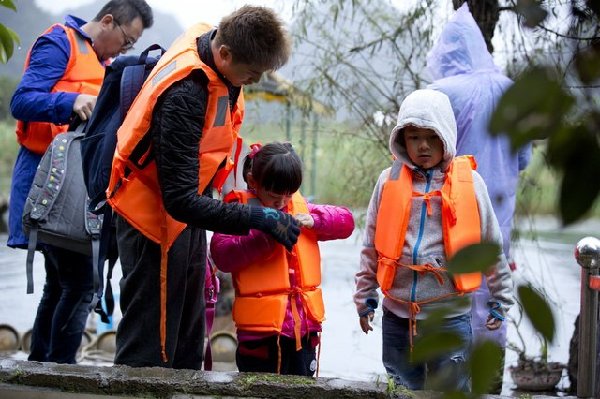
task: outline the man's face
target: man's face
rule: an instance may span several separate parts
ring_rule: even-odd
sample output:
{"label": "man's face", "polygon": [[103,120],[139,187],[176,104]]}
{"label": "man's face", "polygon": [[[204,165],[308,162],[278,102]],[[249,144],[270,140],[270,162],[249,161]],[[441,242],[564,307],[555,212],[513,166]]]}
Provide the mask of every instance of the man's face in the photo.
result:
{"label": "man's face", "polygon": [[221,45],[219,49],[219,54],[222,62],[217,63],[217,68],[222,75],[234,86],[238,87],[258,82],[264,72],[268,71],[264,66],[252,65],[242,63],[238,63],[233,60],[233,55],[225,45]]}
{"label": "man's face", "polygon": [[141,18],[137,17],[128,24],[122,24],[110,15],[106,15],[101,21],[102,30],[93,43],[94,47],[100,61],[105,61],[109,59],[125,53],[133,48],[133,46],[141,36],[143,32],[143,24]]}

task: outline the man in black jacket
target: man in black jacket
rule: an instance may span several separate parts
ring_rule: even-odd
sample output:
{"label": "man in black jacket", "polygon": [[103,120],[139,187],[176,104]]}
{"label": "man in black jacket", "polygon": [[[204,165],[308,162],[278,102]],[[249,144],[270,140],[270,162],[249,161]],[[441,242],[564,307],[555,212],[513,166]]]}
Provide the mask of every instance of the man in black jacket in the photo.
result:
{"label": "man in black jacket", "polygon": [[[145,138],[151,139],[150,157],[155,160],[162,203],[169,216],[188,226],[176,238],[169,250],[166,272],[161,274],[161,246],[142,233],[143,228],[127,220],[119,206],[111,203],[117,214],[117,237],[123,273],[120,301],[123,317],[118,327],[115,363],[138,367],[147,366],[198,369],[202,367],[204,331],[204,280],[207,247],[205,229],[230,234],[247,234],[250,229],[259,229],[266,232],[289,249],[296,243],[299,232],[297,222],[289,215],[280,212],[269,218],[262,208],[236,204],[226,204],[211,197],[211,184],[202,195],[198,193],[206,176],[200,174],[201,158],[199,154],[204,137],[213,125],[204,126],[210,112],[209,82],[215,83],[215,77],[208,78],[206,67],[217,73],[217,86],[227,88],[229,110],[234,110],[243,85],[257,82],[265,71],[278,68],[287,62],[289,55],[289,40],[281,21],[269,8],[244,6],[222,20],[217,28],[196,38],[197,49],[203,68],[195,69],[185,77],[173,83],[159,96],[153,111],[149,131]],[[161,283],[166,287],[166,305],[160,301]],[[162,78],[158,73],[153,80],[153,84]],[[165,66],[165,76],[172,72]],[[158,321],[165,316],[167,322]],[[173,68],[181,66],[172,62]]]}

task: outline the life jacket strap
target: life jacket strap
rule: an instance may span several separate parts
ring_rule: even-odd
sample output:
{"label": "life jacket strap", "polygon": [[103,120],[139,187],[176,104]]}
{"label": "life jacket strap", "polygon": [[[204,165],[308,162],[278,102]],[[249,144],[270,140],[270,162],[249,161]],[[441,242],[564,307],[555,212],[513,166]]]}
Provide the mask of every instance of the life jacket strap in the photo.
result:
{"label": "life jacket strap", "polygon": [[[159,329],[160,335],[161,357],[163,362],[167,364],[168,360],[166,352],[166,345],[167,313],[167,276],[168,262],[167,229],[166,222],[163,222],[161,226],[161,233],[162,237],[160,246],[161,252],[160,277],[160,325]],[[160,219],[166,221],[166,216]],[[166,213],[163,208],[161,212]]]}
{"label": "life jacket strap", "polygon": [[281,350],[280,339],[281,335],[279,333],[277,336],[277,349],[278,353],[277,366],[277,374],[281,374],[281,369],[282,355]]}
{"label": "life jacket strap", "polygon": [[417,335],[417,321],[416,317],[418,313],[420,313],[421,309],[420,305],[414,301],[409,304],[409,334],[410,352],[412,356],[413,344],[413,337]]}
{"label": "life jacket strap", "polygon": [[322,342],[322,332],[318,332],[317,334],[319,342],[318,340],[317,358],[316,361],[317,361],[316,370],[316,375],[317,379],[319,377],[320,361],[321,350]]}
{"label": "life jacket strap", "polygon": [[294,334],[296,347],[296,351],[300,351],[302,349],[301,334],[301,321],[298,310],[297,305],[297,300],[301,297],[298,290],[294,290],[290,293],[289,300],[291,303],[291,307],[292,315],[294,323]]}
{"label": "life jacket strap", "polygon": [[432,273],[440,285],[443,285],[443,273],[447,270],[442,267],[436,267],[428,263],[421,265],[406,265],[398,263],[399,266],[406,267],[422,275],[426,273]]}
{"label": "life jacket strap", "polygon": [[427,215],[430,216],[432,215],[431,198],[439,196],[441,197],[443,193],[439,190],[435,190],[435,191],[424,193],[417,191],[413,191],[412,195],[413,199],[415,197],[422,197],[425,202],[427,211]]}

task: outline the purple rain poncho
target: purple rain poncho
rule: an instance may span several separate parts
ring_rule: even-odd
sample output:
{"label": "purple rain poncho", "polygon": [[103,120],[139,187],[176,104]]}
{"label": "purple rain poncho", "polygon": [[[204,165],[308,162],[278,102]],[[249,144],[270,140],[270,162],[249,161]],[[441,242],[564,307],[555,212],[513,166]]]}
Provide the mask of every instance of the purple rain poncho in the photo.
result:
{"label": "purple rain poncho", "polygon": [[514,211],[519,172],[528,165],[531,155],[531,144],[521,148],[516,155],[511,153],[509,140],[506,136],[492,137],[488,131],[488,124],[491,116],[504,91],[511,85],[512,81],[501,73],[494,63],[491,55],[488,51],[482,35],[465,2],[445,26],[438,41],[429,53],[427,59],[427,69],[434,81],[427,87],[445,93],[450,99],[454,112],[458,128],[457,147],[457,155],[470,154],[474,155],[478,164],[478,170],[486,183],[496,216],[502,230],[504,253],[509,256],[511,226]]}
{"label": "purple rain poncho", "polygon": [[[449,97],[457,123],[457,155],[471,154],[475,156],[478,166],[477,170],[485,181],[495,214],[497,218],[502,232],[504,253],[509,259],[512,221],[515,208],[519,172],[527,166],[531,157],[531,144],[526,145],[515,154],[511,152],[509,139],[505,136],[493,137],[488,130],[488,124],[492,114],[505,90],[511,85],[512,81],[501,73],[494,63],[481,32],[469,10],[465,2],[446,24],[437,42],[429,53],[427,59],[427,69],[434,81],[427,87],[443,92]],[[504,347],[506,342],[507,322],[504,322],[500,329],[493,331],[487,330],[484,325],[488,315],[490,295],[484,283],[473,295],[472,312],[473,341],[492,340]]]}

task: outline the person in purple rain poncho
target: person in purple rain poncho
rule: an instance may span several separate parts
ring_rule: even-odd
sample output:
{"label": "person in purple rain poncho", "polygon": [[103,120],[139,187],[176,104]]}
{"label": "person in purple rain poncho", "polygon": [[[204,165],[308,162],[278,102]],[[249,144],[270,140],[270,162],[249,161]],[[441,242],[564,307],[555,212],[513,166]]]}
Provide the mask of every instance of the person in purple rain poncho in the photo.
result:
{"label": "person in purple rain poncho", "polygon": [[[512,221],[515,208],[516,192],[520,171],[526,168],[531,158],[531,144],[522,147],[515,154],[511,151],[509,138],[505,136],[492,136],[488,130],[489,121],[502,95],[513,82],[500,72],[487,48],[482,34],[471,14],[465,2],[447,23],[442,32],[440,37],[429,53],[427,59],[427,69],[434,81],[427,87],[443,92],[449,97],[455,116],[458,128],[457,147],[457,155],[469,154],[474,155],[478,165],[478,171],[486,182],[493,207],[502,232],[504,253],[510,262],[510,244]],[[494,340],[504,349],[506,342],[506,322],[499,330],[491,331],[484,327],[489,308],[487,302],[491,299],[485,283],[473,296],[472,309],[472,325],[474,342],[484,339]]]}

